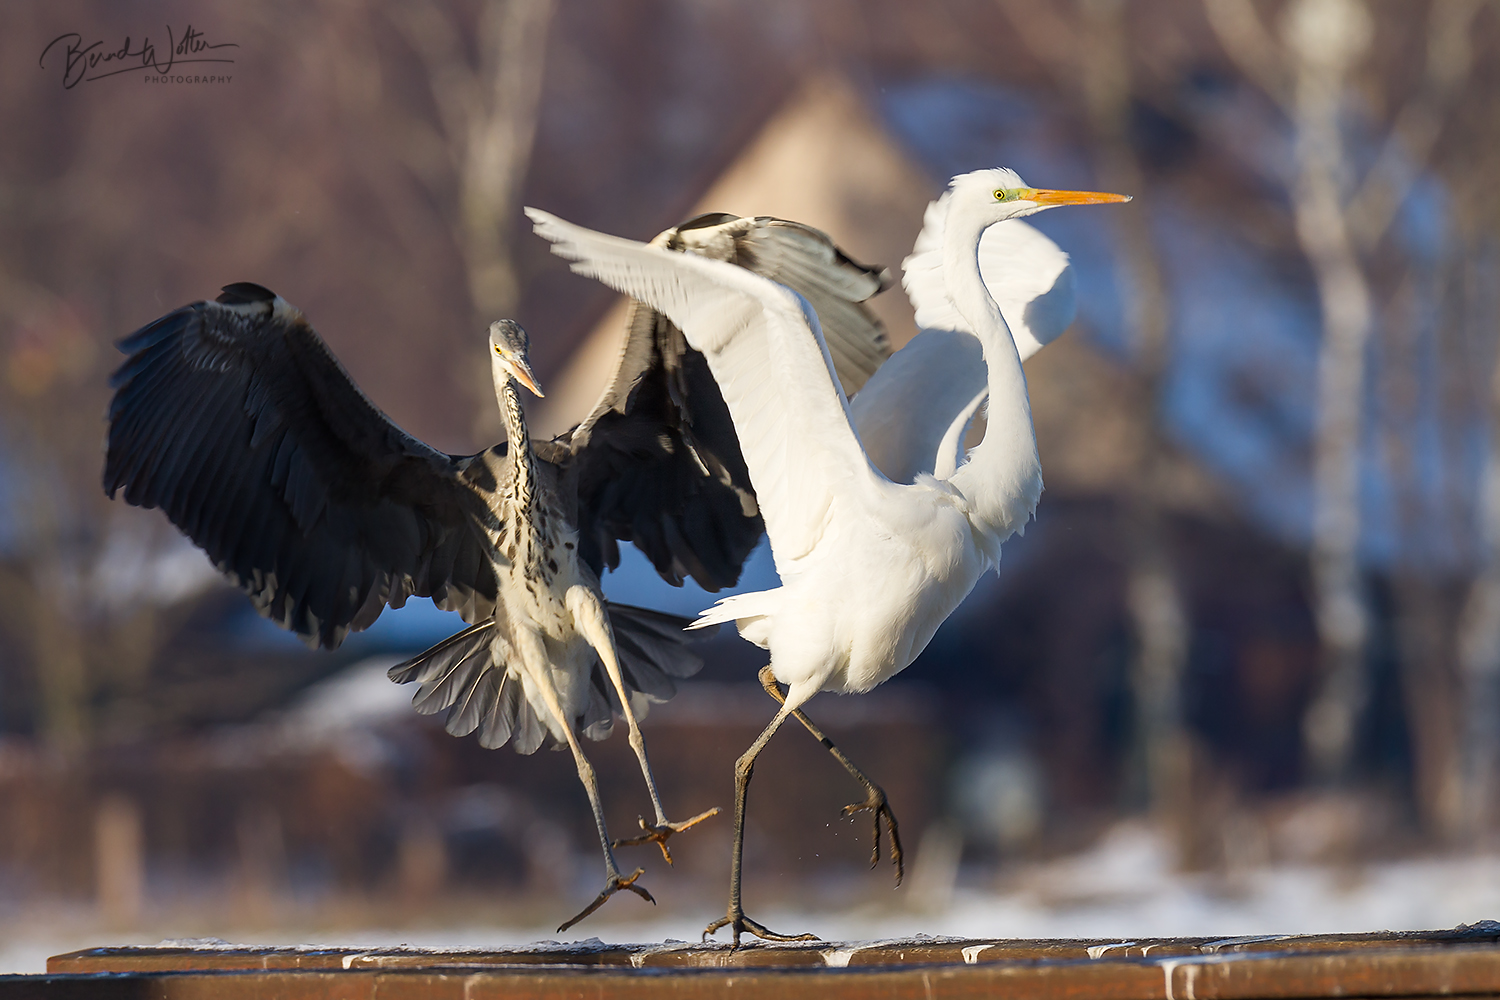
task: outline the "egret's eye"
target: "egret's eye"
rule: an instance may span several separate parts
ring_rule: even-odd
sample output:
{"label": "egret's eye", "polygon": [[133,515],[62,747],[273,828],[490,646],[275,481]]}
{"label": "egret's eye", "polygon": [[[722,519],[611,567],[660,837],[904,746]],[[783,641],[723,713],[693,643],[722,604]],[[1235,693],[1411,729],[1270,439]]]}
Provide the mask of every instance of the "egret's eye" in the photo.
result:
{"label": "egret's eye", "polygon": [[997,201],[1003,201],[1007,200],[1007,192],[1003,189],[996,189],[993,193]]}

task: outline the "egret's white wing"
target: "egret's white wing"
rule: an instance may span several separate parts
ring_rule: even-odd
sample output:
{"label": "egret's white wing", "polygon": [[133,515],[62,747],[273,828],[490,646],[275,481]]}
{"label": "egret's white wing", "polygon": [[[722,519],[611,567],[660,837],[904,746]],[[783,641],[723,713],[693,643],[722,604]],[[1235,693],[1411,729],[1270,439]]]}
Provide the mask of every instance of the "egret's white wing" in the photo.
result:
{"label": "egret's white wing", "polygon": [[[922,332],[883,365],[850,404],[852,420],[871,462],[895,483],[910,483],[920,471],[946,478],[957,467],[964,433],[989,385],[981,348],[949,297],[942,272],[942,238],[947,194],[929,205],[923,230],[905,263],[903,284],[916,310],[916,320]],[[978,253],[981,276],[1010,328],[1023,361],[1061,334],[1071,323],[1076,310],[1073,273],[1066,252],[1023,220],[1007,220],[985,230]]]}
{"label": "egret's white wing", "polygon": [[[1023,362],[1069,327],[1076,312],[1074,280],[1067,254],[1049,238],[1021,219],[1010,219],[986,228],[977,255],[982,278],[1010,327]],[[923,226],[912,252],[903,263],[903,285],[916,312],[915,320],[920,329],[968,330],[948,294],[942,270],[943,223],[949,195],[929,204]]]}
{"label": "egret's white wing", "polygon": [[735,423],[779,572],[812,549],[824,532],[836,497],[871,501],[881,482],[863,452],[851,426],[845,400],[811,308],[795,292],[739,267],[691,254],[679,254],[574,226],[539,210],[526,209],[538,234],[554,243],[554,253],[573,261],[573,271],[596,279],[664,313],[681,328],[689,343],[706,356]]}

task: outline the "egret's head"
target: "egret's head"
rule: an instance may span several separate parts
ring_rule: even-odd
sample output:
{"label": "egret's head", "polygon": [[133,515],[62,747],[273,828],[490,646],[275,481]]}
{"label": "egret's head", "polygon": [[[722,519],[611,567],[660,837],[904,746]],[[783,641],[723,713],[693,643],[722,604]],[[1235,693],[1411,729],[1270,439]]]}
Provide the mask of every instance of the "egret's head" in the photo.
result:
{"label": "egret's head", "polygon": [[1046,209],[1063,205],[1129,202],[1132,196],[1106,193],[1032,188],[1027,185],[1016,172],[1007,168],[991,168],[953,177],[950,187],[956,206],[962,206],[962,211],[976,213],[986,225],[1033,214]]}
{"label": "egret's head", "polygon": [[529,365],[529,336],[519,324],[508,319],[493,322],[490,326],[489,337],[493,365],[496,371],[514,379],[539,397],[543,396]]}

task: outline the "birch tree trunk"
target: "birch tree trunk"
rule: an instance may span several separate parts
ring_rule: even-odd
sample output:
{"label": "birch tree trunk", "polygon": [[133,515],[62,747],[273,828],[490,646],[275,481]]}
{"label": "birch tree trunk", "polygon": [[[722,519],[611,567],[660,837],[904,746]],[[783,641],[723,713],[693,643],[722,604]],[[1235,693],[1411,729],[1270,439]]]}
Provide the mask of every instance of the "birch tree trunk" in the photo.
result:
{"label": "birch tree trunk", "polygon": [[[393,20],[422,60],[447,146],[458,203],[453,236],[462,256],[477,327],[512,314],[519,296],[514,251],[521,194],[532,155],[543,80],[547,36],[555,0],[486,0],[479,15],[477,57],[472,57],[462,28],[438,8],[420,5],[397,8]],[[489,372],[465,359],[456,375],[476,399],[474,440],[492,441],[500,431],[499,418],[492,401]]]}
{"label": "birch tree trunk", "polygon": [[1293,117],[1297,134],[1297,181],[1293,193],[1296,234],[1315,274],[1323,320],[1323,337],[1319,355],[1317,416],[1313,477],[1314,499],[1312,571],[1316,619],[1323,650],[1323,682],[1304,719],[1304,734],[1314,770],[1325,781],[1338,782],[1349,778],[1357,721],[1368,697],[1364,662],[1369,616],[1359,561],[1360,513],[1360,466],[1367,346],[1371,323],[1370,293],[1349,233],[1340,193],[1349,172],[1338,121],[1347,76],[1369,44],[1373,25],[1362,0],[1296,0],[1287,10],[1282,34],[1295,66]]}
{"label": "birch tree trunk", "polygon": [[1061,87],[1079,86],[1093,136],[1097,182],[1103,188],[1135,195],[1132,211],[1111,214],[1118,242],[1115,259],[1127,309],[1127,330],[1133,350],[1131,404],[1143,426],[1136,471],[1122,520],[1127,548],[1126,610],[1134,637],[1130,681],[1135,710],[1135,752],[1141,785],[1152,812],[1171,828],[1185,862],[1196,839],[1191,811],[1192,747],[1183,719],[1181,690],[1188,651],[1189,622],[1167,537],[1162,470],[1168,461],[1168,446],[1161,432],[1158,400],[1169,354],[1170,304],[1150,226],[1149,193],[1129,133],[1133,85],[1123,0],[1080,0],[1076,22],[1060,12],[1060,6],[1028,4],[1022,0],[997,0],[1013,28],[1030,50],[1051,68]]}
{"label": "birch tree trunk", "polygon": [[460,168],[462,233],[471,294],[478,316],[484,323],[512,313],[519,293],[515,268],[513,233],[527,168],[531,160],[545,64],[546,41],[554,0],[491,0],[485,6],[480,21],[481,59],[477,82],[480,94],[468,117]]}
{"label": "birch tree trunk", "polygon": [[[1358,556],[1360,529],[1359,460],[1363,421],[1366,350],[1372,324],[1372,296],[1359,256],[1374,251],[1433,152],[1448,105],[1469,75],[1473,61],[1471,29],[1482,8],[1478,0],[1439,0],[1428,7],[1425,79],[1395,115],[1374,162],[1353,191],[1350,163],[1341,143],[1339,112],[1350,72],[1368,46],[1373,26],[1363,0],[1295,0],[1287,6],[1280,45],[1263,27],[1250,0],[1204,0],[1209,23],[1241,70],[1286,110],[1296,129],[1298,170],[1292,193],[1298,239],[1315,272],[1324,321],[1314,465],[1313,574],[1316,612],[1324,653],[1322,685],[1304,720],[1306,743],[1315,773],[1331,782],[1348,778],[1357,719],[1366,700],[1365,653],[1368,614]],[[1398,648],[1412,738],[1419,807],[1434,827],[1450,828],[1455,783],[1450,752],[1460,688],[1453,681],[1448,607],[1442,607],[1441,585],[1398,572]],[[1500,571],[1480,580],[1470,596],[1463,656],[1476,685],[1469,704],[1471,739],[1492,745],[1498,734],[1484,735],[1500,699],[1481,678],[1499,671],[1500,649]],[[1410,463],[1392,484],[1399,495],[1410,500],[1418,486]],[[1408,534],[1421,531],[1424,520],[1408,518]],[[1495,537],[1500,540],[1500,503],[1497,499]]]}
{"label": "birch tree trunk", "polygon": [[1464,824],[1471,836],[1479,836],[1494,820],[1497,802],[1497,778],[1500,774],[1500,351],[1496,351],[1489,381],[1489,416],[1488,439],[1481,478],[1478,523],[1481,544],[1480,569],[1470,588],[1460,626],[1459,659],[1465,691],[1464,733],[1465,741],[1464,766],[1466,790]]}
{"label": "birch tree trunk", "polygon": [[1182,862],[1191,863],[1192,846],[1197,840],[1192,812],[1192,745],[1184,724],[1182,688],[1189,644],[1189,621],[1169,544],[1161,473],[1169,451],[1160,423],[1159,402],[1169,355],[1170,305],[1150,224],[1149,191],[1128,133],[1133,93],[1123,0],[1083,0],[1082,80],[1086,104],[1097,140],[1096,172],[1103,188],[1135,194],[1134,211],[1113,214],[1119,246],[1116,258],[1127,305],[1127,320],[1134,350],[1134,402],[1145,430],[1126,517],[1127,551],[1126,606],[1135,640],[1131,674],[1138,746],[1147,796],[1153,813],[1172,828]]}

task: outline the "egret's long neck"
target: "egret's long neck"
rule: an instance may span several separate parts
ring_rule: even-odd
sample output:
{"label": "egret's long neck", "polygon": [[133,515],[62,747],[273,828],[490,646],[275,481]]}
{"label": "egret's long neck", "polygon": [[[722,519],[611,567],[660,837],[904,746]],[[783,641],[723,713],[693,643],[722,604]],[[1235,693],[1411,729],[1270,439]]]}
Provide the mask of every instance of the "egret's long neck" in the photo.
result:
{"label": "egret's long neck", "polygon": [[1012,334],[983,280],[978,264],[978,247],[984,226],[964,217],[967,213],[949,210],[944,232],[943,273],[950,299],[980,341],[988,371],[989,399],[985,437],[971,454],[970,461],[950,478],[971,504],[970,517],[977,527],[994,536],[995,544],[1025,524],[1033,512],[1041,492],[1041,475],[1024,372]]}
{"label": "egret's long neck", "polygon": [[521,514],[530,519],[533,512],[537,480],[534,456],[516,381],[497,364],[492,369],[498,403],[506,431],[512,476],[510,491]]}

